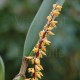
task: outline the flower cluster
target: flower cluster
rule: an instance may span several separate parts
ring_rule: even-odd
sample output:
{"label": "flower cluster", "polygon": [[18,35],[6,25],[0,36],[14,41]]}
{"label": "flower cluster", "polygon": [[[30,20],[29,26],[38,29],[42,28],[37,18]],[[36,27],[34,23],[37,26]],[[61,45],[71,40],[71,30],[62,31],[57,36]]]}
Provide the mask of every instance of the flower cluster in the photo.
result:
{"label": "flower cluster", "polygon": [[25,79],[28,80],[38,80],[40,77],[40,80],[43,75],[41,72],[42,69],[43,71],[43,68],[40,63],[40,59],[44,56],[42,55],[46,55],[46,45],[50,45],[51,43],[47,38],[48,35],[55,35],[52,31],[52,29],[56,27],[57,21],[55,21],[55,18],[59,16],[58,15],[61,13],[58,11],[61,11],[62,6],[60,6],[60,5],[56,3],[57,4],[53,4],[53,10],[52,10],[47,18],[47,20],[48,20],[46,25],[45,25],[43,30],[41,32],[40,30],[39,36],[40,38],[38,42],[34,48],[33,51],[35,54],[35,56],[31,57],[32,56],[27,57],[32,63],[34,65],[33,68],[29,68],[28,71],[29,72],[31,72],[32,76],[32,78]]}

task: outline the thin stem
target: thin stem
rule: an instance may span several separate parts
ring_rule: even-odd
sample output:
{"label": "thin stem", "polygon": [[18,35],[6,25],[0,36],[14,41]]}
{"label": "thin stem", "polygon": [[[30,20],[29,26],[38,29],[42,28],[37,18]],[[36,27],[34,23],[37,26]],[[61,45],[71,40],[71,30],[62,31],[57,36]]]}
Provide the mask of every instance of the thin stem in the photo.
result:
{"label": "thin stem", "polygon": [[13,80],[21,80],[22,78],[22,80],[26,78],[25,74],[28,66],[28,60],[25,56],[24,58],[23,56],[22,63],[20,70],[18,74]]}

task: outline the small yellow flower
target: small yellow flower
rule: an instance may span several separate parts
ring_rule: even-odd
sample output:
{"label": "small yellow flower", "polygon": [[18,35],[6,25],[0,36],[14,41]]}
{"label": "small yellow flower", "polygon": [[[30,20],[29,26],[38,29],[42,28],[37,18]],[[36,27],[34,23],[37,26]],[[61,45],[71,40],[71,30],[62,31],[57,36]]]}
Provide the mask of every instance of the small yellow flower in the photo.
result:
{"label": "small yellow flower", "polygon": [[46,55],[46,53],[44,51],[40,50],[40,54]]}
{"label": "small yellow flower", "polygon": [[44,40],[43,38],[43,42],[41,46],[45,46]]}
{"label": "small yellow flower", "polygon": [[34,73],[34,68],[30,68],[29,67],[28,72]]}
{"label": "small yellow flower", "polygon": [[63,7],[57,4],[53,4],[53,8],[55,9],[55,8],[59,10],[60,12],[62,8]]}
{"label": "small yellow flower", "polygon": [[42,37],[44,32],[45,31],[40,31],[39,36]]}
{"label": "small yellow flower", "polygon": [[45,24],[44,29],[47,29],[47,26]]}
{"label": "small yellow flower", "polygon": [[46,45],[50,45],[51,42],[46,39],[45,42]]}
{"label": "small yellow flower", "polygon": [[40,71],[42,69],[37,65],[36,64],[35,68]]}
{"label": "small yellow flower", "polygon": [[40,65],[38,65],[41,70],[43,70],[43,67]]}
{"label": "small yellow flower", "polygon": [[53,4],[53,5],[54,10],[57,6],[57,4]]}
{"label": "small yellow flower", "polygon": [[55,35],[53,32],[49,31],[47,31],[48,35]]}
{"label": "small yellow flower", "polygon": [[39,43],[37,43],[36,46],[37,48],[39,45]]}
{"label": "small yellow flower", "polygon": [[41,50],[42,49],[44,51],[46,51],[46,46],[42,46]]}
{"label": "small yellow flower", "polygon": [[43,55],[40,53],[38,57],[39,58],[43,58]]}
{"label": "small yellow flower", "polygon": [[50,21],[52,20],[52,16],[48,16],[47,18],[49,22]]}
{"label": "small yellow flower", "polygon": [[62,6],[58,5],[57,8],[60,12],[62,8]]}
{"label": "small yellow flower", "polygon": [[55,10],[54,9],[51,13],[51,15],[53,15],[57,17],[59,17],[57,16],[61,13],[59,11]]}
{"label": "small yellow flower", "polygon": [[37,73],[40,74],[42,76],[44,75],[40,72]]}
{"label": "small yellow flower", "polygon": [[44,75],[42,73],[38,71],[37,73],[36,71],[36,76],[41,79],[41,75],[42,76]]}
{"label": "small yellow flower", "polygon": [[53,28],[54,27],[49,27],[48,29],[50,32]]}
{"label": "small yellow flower", "polygon": [[36,71],[36,76],[41,79],[41,75],[37,72]]}
{"label": "small yellow flower", "polygon": [[33,52],[38,52],[39,49],[34,47]]}
{"label": "small yellow flower", "polygon": [[58,22],[56,21],[51,21],[51,24],[54,28]]}
{"label": "small yellow flower", "polygon": [[37,65],[40,65],[40,59],[36,58],[35,61]]}

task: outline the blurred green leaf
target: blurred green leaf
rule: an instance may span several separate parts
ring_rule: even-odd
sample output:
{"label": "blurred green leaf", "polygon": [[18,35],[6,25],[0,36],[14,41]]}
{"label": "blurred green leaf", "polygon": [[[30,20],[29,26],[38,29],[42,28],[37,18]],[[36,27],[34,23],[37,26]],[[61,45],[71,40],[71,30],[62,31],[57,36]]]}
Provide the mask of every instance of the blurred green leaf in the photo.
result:
{"label": "blurred green leaf", "polygon": [[5,73],[4,64],[2,58],[0,56],[0,80],[4,80],[5,78]]}
{"label": "blurred green leaf", "polygon": [[[43,27],[46,23],[47,19],[46,21],[46,18],[49,14],[52,9],[52,4],[56,2],[56,0],[44,0],[39,10],[32,23],[28,32],[25,43],[24,48],[24,53],[23,51],[24,55],[29,55],[31,51],[35,45],[38,40],[39,39],[38,34],[43,28]],[[65,0],[58,0],[58,2],[57,3],[61,5],[63,5],[63,4]]]}

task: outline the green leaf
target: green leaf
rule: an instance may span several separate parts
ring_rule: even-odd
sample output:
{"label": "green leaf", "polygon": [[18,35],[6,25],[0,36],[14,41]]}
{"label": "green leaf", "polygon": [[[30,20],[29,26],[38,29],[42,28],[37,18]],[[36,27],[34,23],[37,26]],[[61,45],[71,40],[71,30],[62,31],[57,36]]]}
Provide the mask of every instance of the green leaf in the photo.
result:
{"label": "green leaf", "polygon": [[65,1],[66,0],[58,0],[57,3],[62,6],[63,6],[63,5]]}
{"label": "green leaf", "polygon": [[4,64],[2,58],[0,56],[0,80],[5,80],[5,73]]}
{"label": "green leaf", "polygon": [[[39,32],[44,28],[42,27],[46,24],[47,20],[46,17],[48,16],[52,9],[52,4],[56,2],[56,0],[44,0],[40,8],[33,21],[28,32],[27,36],[25,41],[23,54],[27,56],[29,55],[35,45],[39,38],[38,36]],[[58,0],[57,4],[58,2],[58,4],[63,5],[64,1],[65,0]]]}

